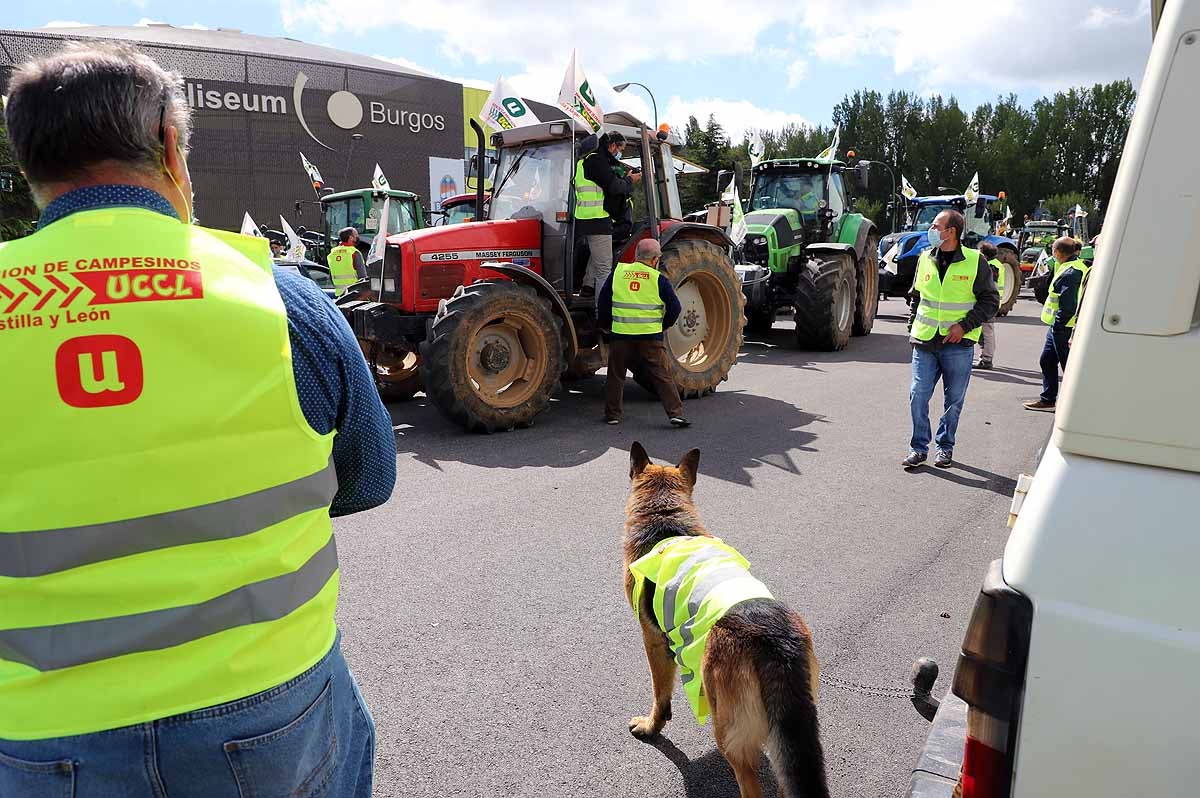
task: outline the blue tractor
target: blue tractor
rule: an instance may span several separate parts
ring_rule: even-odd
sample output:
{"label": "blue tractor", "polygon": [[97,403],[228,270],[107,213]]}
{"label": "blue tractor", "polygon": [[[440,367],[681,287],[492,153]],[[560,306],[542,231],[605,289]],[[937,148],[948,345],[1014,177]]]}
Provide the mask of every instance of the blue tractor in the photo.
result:
{"label": "blue tractor", "polygon": [[906,210],[907,221],[902,231],[884,236],[879,243],[879,284],[881,293],[886,297],[905,297],[911,290],[918,258],[928,247],[926,234],[935,217],[943,210],[952,209],[963,213],[965,220],[963,246],[976,249],[984,240],[997,246],[997,257],[1006,269],[1004,288],[1001,292],[1001,303],[998,315],[1006,315],[1015,304],[1020,291],[1022,276],[1019,266],[1018,245],[1015,240],[994,233],[1001,219],[993,214],[990,205],[1003,198],[993,195],[980,194],[976,202],[969,207],[964,194],[918,197],[908,202]]}

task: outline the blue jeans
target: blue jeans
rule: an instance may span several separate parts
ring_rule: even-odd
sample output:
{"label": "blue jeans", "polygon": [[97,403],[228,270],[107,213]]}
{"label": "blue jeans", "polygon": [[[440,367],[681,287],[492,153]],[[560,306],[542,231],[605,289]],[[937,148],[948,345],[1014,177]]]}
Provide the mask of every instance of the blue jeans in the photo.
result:
{"label": "blue jeans", "polygon": [[929,414],[929,402],[940,377],[943,383],[944,411],[939,422],[936,438],[937,448],[948,453],[953,453],[956,432],[972,370],[975,346],[959,345],[945,345],[936,351],[912,346],[912,381],[910,391],[910,408],[912,424],[911,450],[927,454],[931,437]]}
{"label": "blue jeans", "polygon": [[1054,327],[1050,327],[1047,332],[1043,350],[1039,362],[1043,376],[1043,389],[1040,400],[1047,403],[1056,403],[1059,387],[1059,366],[1065,371],[1069,350],[1070,330],[1056,331]]}
{"label": "blue jeans", "polygon": [[309,670],[282,685],[244,699],[155,721],[96,733],[32,741],[0,740],[0,796],[7,798],[165,798],[369,798],[373,779],[374,723],[341,653],[339,636],[328,654]]}

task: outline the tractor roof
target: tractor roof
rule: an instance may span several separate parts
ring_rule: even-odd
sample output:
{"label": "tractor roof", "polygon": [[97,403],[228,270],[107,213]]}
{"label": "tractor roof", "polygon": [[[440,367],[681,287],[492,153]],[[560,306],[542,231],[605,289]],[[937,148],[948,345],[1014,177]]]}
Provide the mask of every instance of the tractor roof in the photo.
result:
{"label": "tractor roof", "polygon": [[392,197],[400,199],[414,199],[418,196],[411,192],[393,189],[385,190],[378,189],[371,187],[363,188],[351,189],[322,196],[320,200],[322,203],[344,199],[359,197],[366,193],[370,193],[372,197]]}
{"label": "tractor roof", "polygon": [[[493,133],[491,137],[492,144],[502,146],[515,146],[564,139],[571,135],[582,137],[592,135],[593,131],[586,125],[577,120],[564,118]],[[605,113],[603,128],[605,132],[615,131],[621,133],[628,139],[638,139],[644,131],[654,132],[637,118],[625,112]],[[667,136],[666,142],[673,147],[682,146],[682,141],[674,130],[670,130]]]}
{"label": "tractor roof", "polygon": [[[961,194],[955,195],[944,195],[917,197],[911,200],[912,204],[920,206],[953,204],[956,202],[966,202],[965,196]],[[996,195],[978,194],[989,203],[997,201],[1000,198]]]}
{"label": "tractor roof", "polygon": [[844,162],[837,159],[825,159],[813,157],[803,158],[774,159],[760,162],[753,171],[780,170],[810,171],[827,170],[834,165],[844,165]]}

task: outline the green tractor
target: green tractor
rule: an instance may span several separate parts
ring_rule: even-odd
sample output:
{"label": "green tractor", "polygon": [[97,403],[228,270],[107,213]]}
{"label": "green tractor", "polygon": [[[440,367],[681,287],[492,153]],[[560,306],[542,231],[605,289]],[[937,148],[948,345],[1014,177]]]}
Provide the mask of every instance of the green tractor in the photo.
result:
{"label": "green tractor", "polygon": [[745,217],[746,230],[739,269],[746,298],[747,332],[769,331],[780,309],[793,309],[798,347],[832,352],[846,347],[852,335],[867,335],[871,331],[879,302],[877,255],[879,235],[872,221],[852,210],[842,175],[853,173],[857,186],[865,189],[869,166],[864,162],[852,168],[835,159],[801,158],[763,161],[751,170],[752,184]]}
{"label": "green tractor", "polygon": [[391,199],[387,231],[388,235],[426,228],[425,214],[418,196],[411,192],[389,189],[363,188],[330,193],[320,197],[327,248],[317,254],[322,264],[329,247],[336,245],[337,232],[346,227],[354,227],[359,233],[358,249],[365,255],[369,250],[375,234],[379,229],[384,204],[387,199]]}

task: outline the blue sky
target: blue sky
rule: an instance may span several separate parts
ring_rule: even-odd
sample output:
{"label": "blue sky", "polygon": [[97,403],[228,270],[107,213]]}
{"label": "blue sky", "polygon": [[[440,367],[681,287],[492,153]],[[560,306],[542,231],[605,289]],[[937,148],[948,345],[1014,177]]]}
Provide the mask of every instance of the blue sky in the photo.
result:
{"label": "blue sky", "polygon": [[662,119],[680,127],[691,113],[703,119],[711,112],[737,137],[746,129],[776,128],[787,122],[828,123],[832,107],[847,93],[863,87],[955,95],[966,108],[1013,91],[1026,103],[1052,90],[1127,77],[1139,83],[1151,42],[1147,0],[1009,0],[997,4],[939,0],[855,0],[851,3],[765,0],[737,4],[722,0],[649,3],[627,0],[581,3],[545,0],[487,4],[471,0],[212,0],[189,7],[155,0],[47,0],[7,7],[3,26],[25,30],[63,22],[126,26],[150,20],[174,24],[237,28],[249,33],[284,36],[385,58],[443,76],[487,86],[504,73],[525,96],[553,102],[572,48],[576,50],[605,110],[625,109],[650,119],[650,105],[638,88],[617,96],[607,86],[635,79],[653,88]]}

